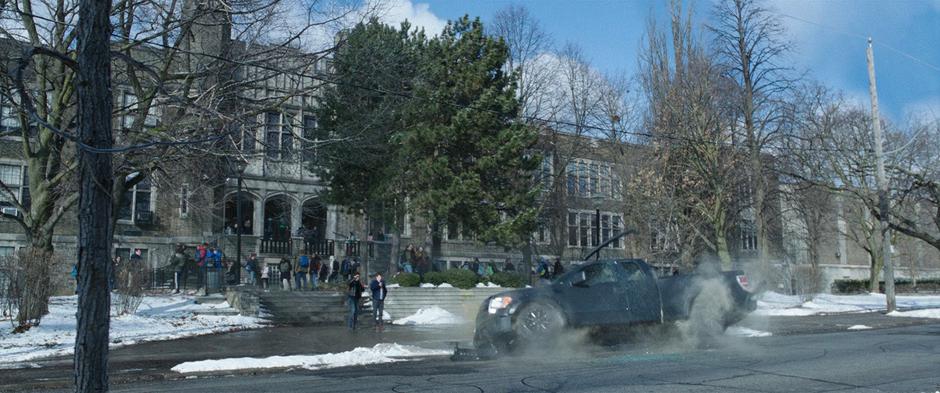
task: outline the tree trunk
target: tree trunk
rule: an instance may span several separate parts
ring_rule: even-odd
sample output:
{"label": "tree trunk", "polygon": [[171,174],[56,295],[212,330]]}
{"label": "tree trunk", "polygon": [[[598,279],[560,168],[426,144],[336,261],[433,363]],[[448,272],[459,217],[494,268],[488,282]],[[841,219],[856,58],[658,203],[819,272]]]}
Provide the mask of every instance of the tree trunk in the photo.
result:
{"label": "tree trunk", "polygon": [[720,264],[722,270],[731,270],[733,266],[732,265],[732,261],[726,236],[723,234],[718,234],[716,240],[717,252]]}
{"label": "tree trunk", "polygon": [[431,248],[428,257],[428,262],[427,271],[433,271],[434,262],[441,257],[442,249],[442,236],[440,232],[441,226],[440,224],[435,223],[431,225]]}
{"label": "tree trunk", "polygon": [[[78,302],[74,381],[77,392],[102,392],[108,390],[108,360],[110,293],[108,285],[113,230],[111,217],[113,177],[110,154],[78,147],[80,166],[78,264],[79,298]],[[111,1],[81,0],[79,6],[77,60],[79,69],[77,82],[79,137],[81,143],[92,148],[112,148],[111,114],[112,110],[110,46],[111,25],[110,21]]]}

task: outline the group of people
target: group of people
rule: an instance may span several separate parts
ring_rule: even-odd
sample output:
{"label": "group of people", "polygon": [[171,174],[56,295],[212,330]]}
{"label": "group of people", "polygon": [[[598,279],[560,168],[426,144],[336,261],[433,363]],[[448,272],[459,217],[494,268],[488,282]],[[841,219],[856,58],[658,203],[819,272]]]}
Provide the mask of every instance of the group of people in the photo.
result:
{"label": "group of people", "polygon": [[[363,294],[366,288],[358,271],[352,271],[351,278],[347,283],[346,298],[346,303],[348,308],[347,321],[347,327],[351,330],[356,330],[358,326],[358,317],[362,306]],[[381,273],[376,273],[370,282],[368,288],[370,292],[372,305],[372,317],[376,331],[380,331],[384,329],[384,304],[388,294],[388,289],[385,281]]]}
{"label": "group of people", "polygon": [[403,252],[400,258],[400,263],[399,270],[408,273],[417,273],[420,275],[431,271],[430,257],[423,247],[417,247],[413,244],[409,244]]}

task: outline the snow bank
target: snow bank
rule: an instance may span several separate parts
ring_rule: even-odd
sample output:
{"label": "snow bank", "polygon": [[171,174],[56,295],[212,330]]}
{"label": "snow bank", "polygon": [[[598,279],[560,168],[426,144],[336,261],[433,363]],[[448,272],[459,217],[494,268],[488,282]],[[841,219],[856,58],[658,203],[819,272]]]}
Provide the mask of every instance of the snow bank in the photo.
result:
{"label": "snow bank", "polygon": [[438,306],[432,306],[430,307],[424,307],[420,309],[413,315],[393,321],[393,324],[398,325],[428,325],[451,324],[459,324],[463,322],[461,318]]}
{"label": "snow bank", "polygon": [[452,285],[448,283],[443,283],[437,286],[439,288],[453,288],[453,285]]}
{"label": "snow bank", "polygon": [[[752,313],[756,315],[779,316],[800,316],[836,313],[880,311],[886,309],[886,300],[884,294],[843,295],[817,294],[809,301],[804,301],[798,296],[783,295],[775,292],[767,292],[762,294],[757,303],[759,307]],[[897,306],[904,308],[940,307],[940,296],[896,296]]]}
{"label": "snow bank", "polygon": [[350,366],[397,362],[421,357],[449,355],[451,351],[439,350],[434,350],[408,345],[402,345],[395,343],[380,343],[371,348],[359,347],[347,352],[312,355],[278,356],[263,358],[233,358],[187,362],[174,366],[172,370],[179,373],[187,373],[238,370],[243,369],[298,368],[303,368],[312,370]]}
{"label": "snow bank", "polygon": [[[192,336],[261,327],[264,321],[258,318],[235,315],[199,315],[195,313],[230,307],[226,304],[196,304],[192,296],[145,296],[136,314],[118,316],[113,314],[110,321],[110,348],[150,341],[169,340]],[[77,296],[54,297],[50,300],[49,313],[42,320],[40,326],[34,327],[22,334],[12,334],[10,329],[0,329],[0,364],[20,362],[46,357],[71,355],[74,351],[76,323]],[[9,323],[7,319],[0,323]]]}
{"label": "snow bank", "polygon": [[872,329],[870,326],[864,325],[854,325],[847,328],[849,330],[865,330]]}
{"label": "snow bank", "polygon": [[386,287],[389,288],[399,288],[400,286],[400,284],[395,283],[393,284],[387,284]]}
{"label": "snow bank", "polygon": [[486,282],[488,283],[480,283],[476,284],[476,287],[479,288],[501,288],[501,286],[497,284],[490,282]]}
{"label": "snow bank", "polygon": [[730,326],[724,333],[729,336],[742,337],[765,337],[772,336],[772,333],[738,326]]}
{"label": "snow bank", "polygon": [[429,283],[421,283],[420,286],[422,288],[433,288],[437,287],[433,284]]}
{"label": "snow bank", "polygon": [[940,308],[935,308],[931,309],[927,309],[908,311],[895,311],[887,314],[888,316],[899,317],[931,318],[940,319]]}

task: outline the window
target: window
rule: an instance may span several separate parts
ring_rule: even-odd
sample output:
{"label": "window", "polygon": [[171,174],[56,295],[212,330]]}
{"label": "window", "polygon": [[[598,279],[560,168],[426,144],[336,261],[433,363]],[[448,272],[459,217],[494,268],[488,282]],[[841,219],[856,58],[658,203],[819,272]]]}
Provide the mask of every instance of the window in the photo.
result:
{"label": "window", "polygon": [[578,235],[579,231],[578,220],[578,214],[570,212],[568,214],[568,246],[578,246]]}
{"label": "window", "polygon": [[254,153],[257,140],[256,132],[257,134],[258,124],[256,119],[252,118],[253,119],[248,119],[238,126],[240,129],[240,148],[243,153]]}
{"label": "window", "polygon": [[567,191],[568,195],[574,195],[578,193],[577,184],[577,176],[575,164],[569,163],[566,168],[567,176]]}
{"label": "window", "polygon": [[741,250],[757,250],[757,238],[755,232],[754,226],[752,222],[745,221],[741,225],[740,229]]}
{"label": "window", "polygon": [[592,215],[587,213],[580,213],[579,216],[579,224],[580,234],[579,238],[581,246],[587,246],[589,237],[590,228],[589,224],[592,218]]}
{"label": "window", "polygon": [[148,177],[141,181],[125,193],[121,201],[121,205],[118,214],[118,219],[135,223],[148,223],[152,221],[152,212],[153,192],[150,178]]}
{"label": "window", "polygon": [[552,188],[552,156],[548,154],[545,154],[542,159],[541,167],[539,176],[543,191],[550,191]]}
{"label": "window", "polygon": [[324,140],[318,131],[318,125],[316,117],[307,115],[309,116],[303,116],[302,122],[304,142],[303,155],[304,162],[318,162],[318,142]]}
{"label": "window", "polygon": [[179,196],[180,200],[179,211],[180,218],[184,218],[188,217],[189,209],[189,199],[190,195],[189,184],[183,183],[181,186]]}
{"label": "window", "polygon": [[8,132],[16,130],[20,128],[19,116],[16,108],[7,101],[3,100],[0,100],[0,131]]}
{"label": "window", "polygon": [[567,191],[569,195],[579,195],[584,197],[601,196],[607,198],[620,199],[618,186],[619,182],[613,174],[612,168],[611,164],[601,162],[582,160],[568,164],[566,168],[567,176]]}
{"label": "window", "polygon": [[9,193],[6,189],[0,189],[0,207],[6,213],[15,215],[20,213],[15,208],[15,202],[19,202],[23,207],[28,208],[30,204],[27,167],[19,164],[0,164],[0,182],[9,189]]}
{"label": "window", "polygon": [[135,94],[124,92],[121,103],[121,110],[125,113],[121,118],[121,128],[130,129],[136,118],[134,114],[136,113],[138,100]]}
{"label": "window", "polygon": [[265,146],[266,156],[273,159],[282,159],[286,160],[291,158],[293,149],[293,136],[291,126],[292,117],[288,115],[283,116],[279,113],[275,112],[268,112],[264,114]]}
{"label": "window", "polygon": [[545,221],[541,220],[537,223],[537,229],[534,237],[537,243],[542,244],[546,244],[550,243],[550,238],[549,227]]}
{"label": "window", "polygon": [[[621,216],[617,215],[611,215],[612,231],[615,235],[621,233]],[[616,249],[622,248],[621,238],[616,239],[618,240],[613,241],[609,246]]]}

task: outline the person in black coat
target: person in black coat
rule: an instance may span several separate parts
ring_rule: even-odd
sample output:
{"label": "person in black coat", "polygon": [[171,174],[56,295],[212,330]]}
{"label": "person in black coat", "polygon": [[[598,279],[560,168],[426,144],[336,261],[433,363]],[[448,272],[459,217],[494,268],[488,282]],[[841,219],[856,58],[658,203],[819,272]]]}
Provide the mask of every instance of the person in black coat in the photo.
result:
{"label": "person in black coat", "polygon": [[370,283],[370,288],[372,301],[373,315],[373,319],[377,330],[378,330],[384,327],[384,322],[383,318],[384,310],[384,302],[387,296],[387,289],[386,284],[381,273],[376,273],[375,278]]}
{"label": "person in black coat", "polygon": [[347,291],[347,299],[348,311],[347,324],[349,329],[355,330],[357,326],[357,321],[360,303],[364,289],[364,286],[360,280],[360,276],[358,272],[355,272],[352,279],[348,282]]}

